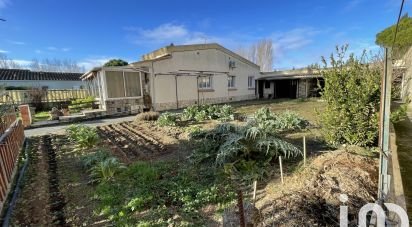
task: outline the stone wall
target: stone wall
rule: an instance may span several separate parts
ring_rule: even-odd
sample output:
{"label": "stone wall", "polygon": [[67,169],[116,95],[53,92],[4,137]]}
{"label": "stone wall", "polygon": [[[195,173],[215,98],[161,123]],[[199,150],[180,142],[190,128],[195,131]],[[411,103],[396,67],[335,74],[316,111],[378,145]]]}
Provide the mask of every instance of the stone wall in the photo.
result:
{"label": "stone wall", "polygon": [[[209,98],[207,98],[199,99],[199,103],[202,104],[213,104],[226,103],[238,101],[251,100],[256,99],[256,97],[253,93],[252,95],[235,96],[229,97]],[[183,108],[189,106],[198,104],[197,103],[197,99],[192,99],[194,100],[179,100],[178,106],[176,102],[164,103],[157,103],[153,105],[156,111],[161,111],[173,109]]]}
{"label": "stone wall", "polygon": [[110,100],[106,100],[105,103],[106,107],[107,115],[124,114],[136,114],[143,111],[144,105],[144,103],[143,98],[136,98],[134,99],[128,99]]}

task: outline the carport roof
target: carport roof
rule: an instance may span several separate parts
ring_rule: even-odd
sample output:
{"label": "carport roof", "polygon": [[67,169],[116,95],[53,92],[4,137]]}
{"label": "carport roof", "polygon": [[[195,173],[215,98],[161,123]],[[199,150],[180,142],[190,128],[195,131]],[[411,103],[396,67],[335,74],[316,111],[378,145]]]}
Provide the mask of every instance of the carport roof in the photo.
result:
{"label": "carport roof", "polygon": [[322,77],[319,70],[311,69],[300,69],[296,70],[288,70],[280,71],[266,72],[262,72],[257,80],[274,80],[295,79],[316,78]]}

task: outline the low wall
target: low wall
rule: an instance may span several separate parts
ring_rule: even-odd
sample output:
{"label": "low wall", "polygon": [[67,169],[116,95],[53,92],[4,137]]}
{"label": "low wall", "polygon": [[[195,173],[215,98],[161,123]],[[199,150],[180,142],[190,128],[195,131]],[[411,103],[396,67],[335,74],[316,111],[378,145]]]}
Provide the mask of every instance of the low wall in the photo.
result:
{"label": "low wall", "polygon": [[[396,140],[396,135],[394,127],[392,123],[390,125],[390,137],[389,141],[390,145],[390,153],[388,173],[391,177],[390,182],[390,188],[386,202],[392,203],[396,204],[400,206],[406,211],[407,209],[405,196],[404,192],[402,179],[399,160],[398,155]],[[397,215],[391,213],[390,217],[389,215],[390,220],[396,223],[400,221]]]}

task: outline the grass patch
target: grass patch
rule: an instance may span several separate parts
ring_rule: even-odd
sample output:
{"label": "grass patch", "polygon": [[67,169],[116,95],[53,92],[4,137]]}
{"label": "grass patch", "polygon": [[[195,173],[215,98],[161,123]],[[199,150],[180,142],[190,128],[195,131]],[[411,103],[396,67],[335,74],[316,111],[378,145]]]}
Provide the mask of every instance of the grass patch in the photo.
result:
{"label": "grass patch", "polygon": [[35,113],[34,118],[33,116],[33,121],[36,122],[50,120],[50,115],[48,111],[41,111],[43,112],[39,112]]}

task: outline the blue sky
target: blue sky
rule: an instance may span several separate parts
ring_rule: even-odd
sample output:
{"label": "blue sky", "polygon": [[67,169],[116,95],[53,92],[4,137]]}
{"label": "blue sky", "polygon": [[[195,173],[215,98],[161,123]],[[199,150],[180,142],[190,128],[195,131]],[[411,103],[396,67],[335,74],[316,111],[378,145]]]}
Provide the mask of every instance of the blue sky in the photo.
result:
{"label": "blue sky", "polygon": [[[26,63],[32,59],[56,58],[76,60],[87,68],[100,64],[111,58],[122,58],[129,61],[138,61],[143,54],[171,43],[178,44],[186,44],[210,42],[217,42],[232,50],[253,43],[262,38],[272,38],[275,45],[274,56],[275,54],[274,68],[280,69],[306,66],[319,60],[321,55],[328,56],[337,44],[349,44],[352,52],[359,53],[364,49],[376,50],[374,43],[376,33],[395,22],[401,0],[341,0],[249,1],[238,0],[234,1],[215,0],[203,1],[164,1],[88,0],[0,0],[0,18],[5,18],[8,22],[0,22],[0,52],[21,63]],[[406,0],[404,11],[412,14],[412,0]]]}

